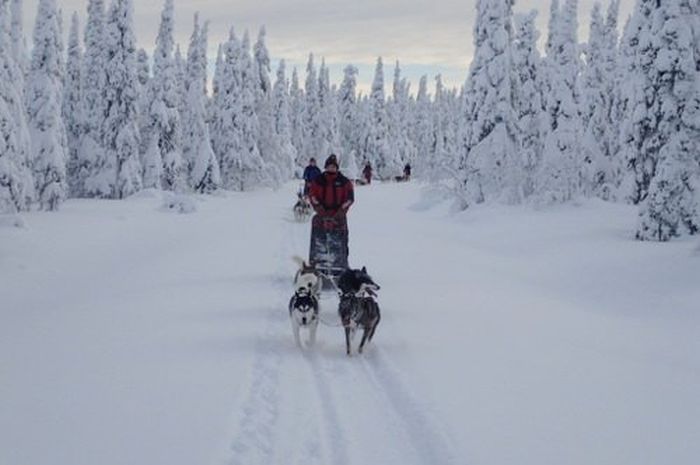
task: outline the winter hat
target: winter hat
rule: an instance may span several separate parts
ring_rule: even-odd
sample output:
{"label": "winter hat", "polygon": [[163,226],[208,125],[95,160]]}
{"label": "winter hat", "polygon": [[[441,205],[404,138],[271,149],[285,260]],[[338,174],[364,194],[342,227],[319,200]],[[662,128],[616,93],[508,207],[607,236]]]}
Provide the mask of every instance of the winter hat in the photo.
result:
{"label": "winter hat", "polygon": [[326,160],[324,164],[324,168],[328,168],[328,166],[333,165],[335,165],[337,169],[339,166],[336,155],[332,154],[326,159]]}

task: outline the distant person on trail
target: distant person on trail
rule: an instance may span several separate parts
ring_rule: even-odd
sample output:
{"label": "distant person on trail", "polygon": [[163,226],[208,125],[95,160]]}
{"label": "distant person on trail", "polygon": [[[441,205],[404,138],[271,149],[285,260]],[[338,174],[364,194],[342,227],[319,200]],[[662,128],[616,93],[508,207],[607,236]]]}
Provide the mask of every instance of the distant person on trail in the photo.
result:
{"label": "distant person on trail", "polygon": [[322,174],[316,163],[316,159],[312,157],[309,161],[309,165],[305,169],[303,174],[303,178],[305,182],[304,187],[304,196],[308,195],[311,184],[316,178]]}
{"label": "distant person on trail", "polygon": [[410,163],[407,163],[404,168],[404,180],[408,181],[409,179],[410,181],[411,173],[411,167]]}
{"label": "distant person on trail", "polygon": [[367,162],[362,172],[365,180],[366,184],[371,184],[372,176],[372,167],[370,163],[371,162]]}
{"label": "distant person on trail", "polygon": [[339,171],[339,164],[336,156],[332,154],[326,160],[324,164],[324,172],[312,181],[309,194],[310,202],[316,213],[312,221],[312,229],[334,230],[340,233],[346,260],[348,252],[347,241],[348,234],[347,213],[354,202],[354,194],[353,183]]}

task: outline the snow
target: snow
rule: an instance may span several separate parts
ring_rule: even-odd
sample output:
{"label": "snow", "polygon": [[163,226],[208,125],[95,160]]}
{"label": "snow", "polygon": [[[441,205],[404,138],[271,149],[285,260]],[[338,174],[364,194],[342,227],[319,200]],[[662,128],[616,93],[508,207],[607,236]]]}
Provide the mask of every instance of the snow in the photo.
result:
{"label": "snow", "polygon": [[[350,214],[352,266],[365,266],[382,288],[379,302],[384,316],[373,342],[363,356],[346,357],[342,329],[321,325],[317,347],[303,351],[295,347],[286,308],[292,289],[293,255],[307,253],[309,226],[291,220],[297,184],[280,189],[193,197],[194,213],[179,216],[160,211],[162,197],[151,191],[122,201],[68,200],[57,214],[25,213],[26,228],[0,228],[0,463],[25,465],[222,464],[568,464],[695,464],[700,453],[700,352],[697,278],[700,266],[697,240],[685,239],[663,244],[633,241],[637,208],[591,201],[536,210],[526,207],[480,206],[455,215],[412,183],[374,185],[356,189],[357,202]],[[332,324],[336,321],[333,298],[323,299],[322,317]]]}

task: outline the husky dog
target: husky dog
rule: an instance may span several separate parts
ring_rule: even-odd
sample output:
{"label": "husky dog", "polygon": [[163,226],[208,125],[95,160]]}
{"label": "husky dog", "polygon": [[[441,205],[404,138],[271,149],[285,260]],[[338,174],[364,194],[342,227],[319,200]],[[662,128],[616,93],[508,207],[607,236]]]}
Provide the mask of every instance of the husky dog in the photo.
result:
{"label": "husky dog", "polygon": [[312,211],[312,207],[308,200],[304,197],[302,193],[298,193],[298,199],[293,208],[294,217],[297,222],[303,222],[311,216]]}
{"label": "husky dog", "polygon": [[380,286],[376,284],[368,273],[365,267],[359,270],[348,269],[338,278],[338,285],[340,292],[339,314],[345,331],[346,341],[346,352],[348,356],[352,354],[351,343],[358,327],[363,327],[364,333],[357,352],[362,353],[365,344],[371,341],[381,318],[379,307],[375,299]]}
{"label": "husky dog", "polygon": [[293,258],[301,266],[295,275],[294,284],[294,294],[291,298],[289,304],[289,310],[291,323],[296,344],[300,347],[302,346],[300,339],[300,328],[308,328],[309,332],[309,344],[312,345],[315,343],[317,329],[319,321],[319,303],[320,282],[313,266],[308,265],[304,260],[298,257]]}

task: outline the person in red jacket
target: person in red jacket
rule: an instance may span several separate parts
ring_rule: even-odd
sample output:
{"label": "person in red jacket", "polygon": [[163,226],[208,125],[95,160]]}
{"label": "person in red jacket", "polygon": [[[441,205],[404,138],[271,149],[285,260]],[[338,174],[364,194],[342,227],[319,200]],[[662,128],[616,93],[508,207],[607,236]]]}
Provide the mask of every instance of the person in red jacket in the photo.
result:
{"label": "person in red jacket", "polygon": [[[310,263],[324,268],[322,261],[326,261],[325,267],[328,272],[336,272],[348,267],[348,234],[347,213],[354,202],[354,191],[352,182],[339,171],[338,161],[336,155],[329,155],[324,164],[324,172],[313,180],[309,193],[309,200],[316,213],[312,221],[312,236],[310,254]],[[329,256],[333,258],[330,261],[324,258]]]}
{"label": "person in red jacket", "polygon": [[340,172],[336,155],[330,155],[326,160],[324,164],[324,172],[315,178],[311,185],[309,195],[311,203],[316,212],[318,217],[332,217],[343,221],[344,229],[347,229],[346,215],[349,209],[354,202],[354,191],[352,182]]}

